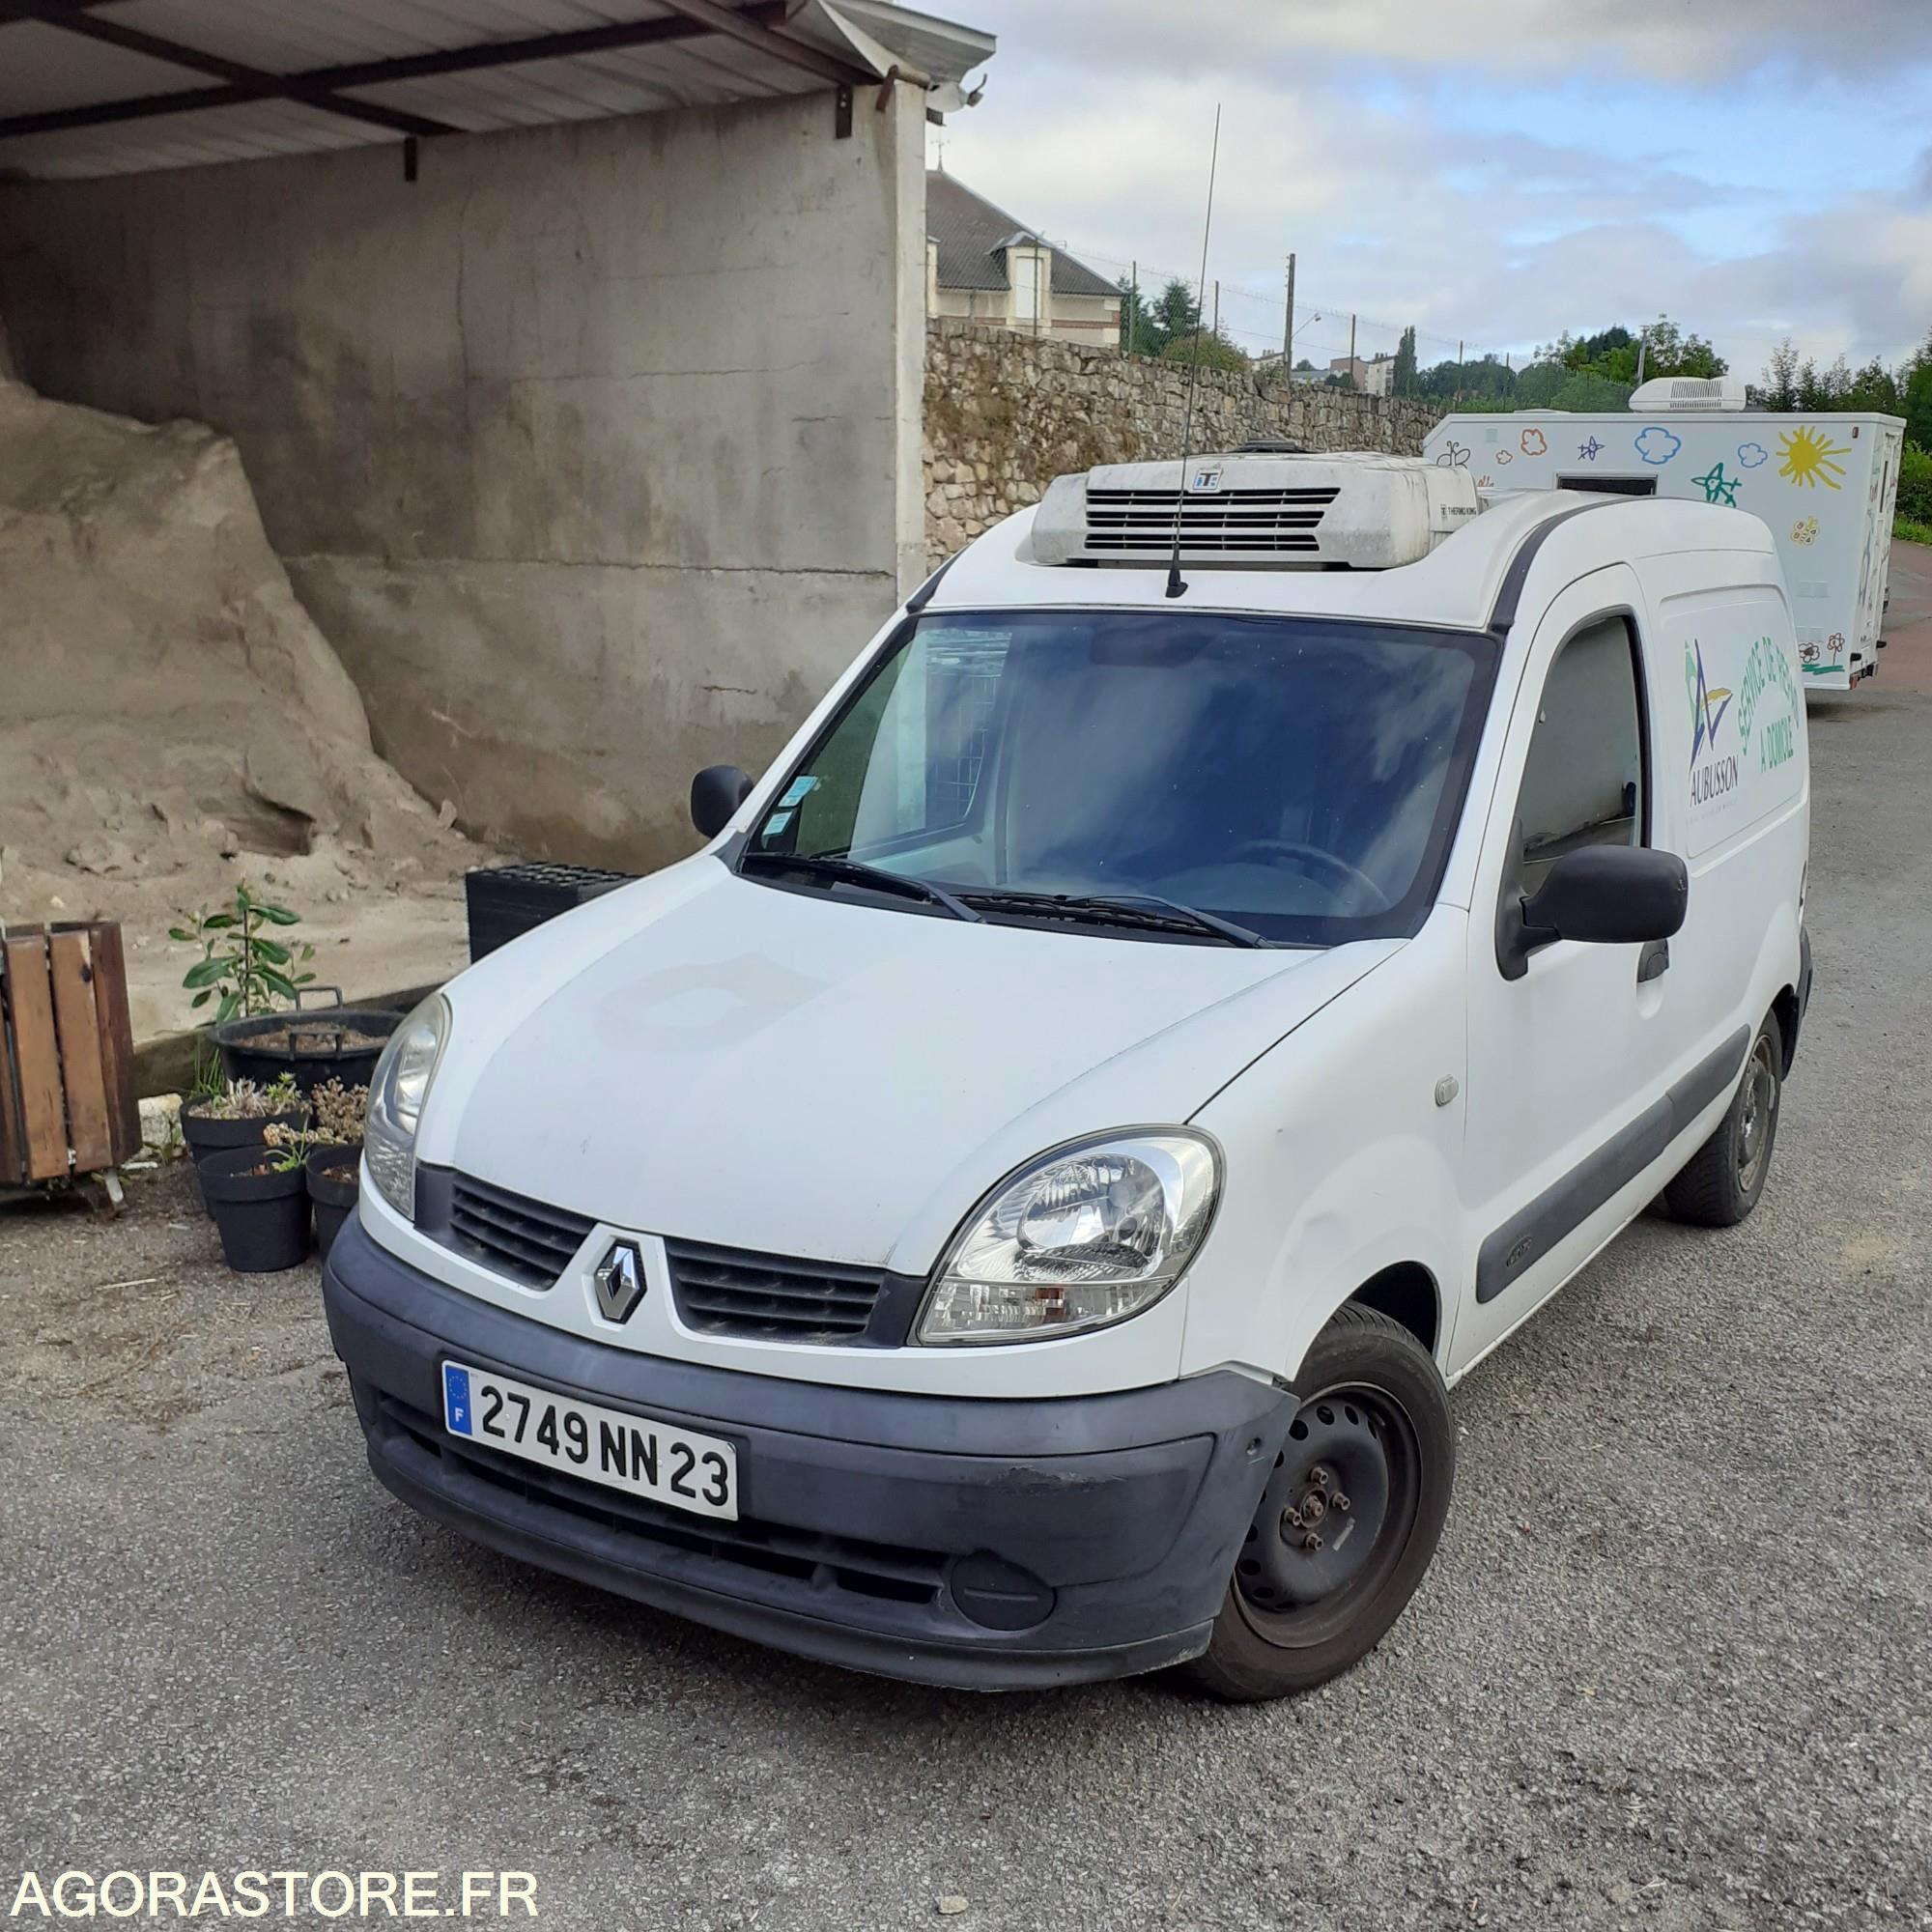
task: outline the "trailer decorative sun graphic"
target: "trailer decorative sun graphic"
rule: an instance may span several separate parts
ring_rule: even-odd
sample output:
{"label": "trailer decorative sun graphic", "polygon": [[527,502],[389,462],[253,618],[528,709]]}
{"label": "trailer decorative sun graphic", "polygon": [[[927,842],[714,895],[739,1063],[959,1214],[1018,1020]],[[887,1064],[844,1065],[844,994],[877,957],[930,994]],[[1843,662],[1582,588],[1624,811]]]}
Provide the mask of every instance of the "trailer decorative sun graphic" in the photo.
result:
{"label": "trailer decorative sun graphic", "polygon": [[1820,483],[1834,491],[1840,489],[1845,468],[1833,459],[1850,454],[1849,446],[1833,443],[1826,436],[1806,426],[1783,434],[1779,440],[1779,474],[1797,486],[1813,487]]}

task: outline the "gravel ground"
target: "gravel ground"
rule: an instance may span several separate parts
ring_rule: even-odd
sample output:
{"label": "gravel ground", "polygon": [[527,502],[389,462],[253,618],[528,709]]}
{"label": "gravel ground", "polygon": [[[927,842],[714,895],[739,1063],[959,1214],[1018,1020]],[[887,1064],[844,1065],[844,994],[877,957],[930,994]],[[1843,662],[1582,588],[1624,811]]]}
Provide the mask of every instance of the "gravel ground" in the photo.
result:
{"label": "gravel ground", "polygon": [[1819,983],[1763,1207],[1743,1230],[1712,1235],[1646,1218],[1456,1394],[1463,1456],[1457,1499],[1435,1569],[1389,1640],[1353,1674],[1295,1705],[1232,1710],[1196,1703],[1158,1681],[990,1700],[899,1687],[799,1663],[503,1563],[412,1517],[370,1480],[310,1269],[254,1281],[228,1276],[178,1174],[147,1183],[122,1220],[45,1208],[0,1215],[0,1886],[12,1905],[17,1868],[521,1869],[535,1874],[543,1920],[591,1932],[917,1926],[963,1897],[962,1928],[1932,1925],[1932,1343],[1926,1320],[1932,1158],[1923,1095],[1932,1086],[1932,707],[1923,630],[1889,680],[1811,712],[1817,796],[1811,900]]}

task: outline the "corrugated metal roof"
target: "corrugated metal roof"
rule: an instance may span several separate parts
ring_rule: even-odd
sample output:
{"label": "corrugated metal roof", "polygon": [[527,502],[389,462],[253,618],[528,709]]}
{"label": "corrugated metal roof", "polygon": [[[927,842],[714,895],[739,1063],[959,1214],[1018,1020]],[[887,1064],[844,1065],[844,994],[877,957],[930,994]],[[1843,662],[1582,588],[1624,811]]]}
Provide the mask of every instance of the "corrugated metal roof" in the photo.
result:
{"label": "corrugated metal roof", "polygon": [[[0,11],[0,171],[44,179],[139,171],[393,140],[415,121],[463,132],[826,90],[844,72],[854,83],[883,78],[893,66],[926,82],[936,105],[958,105],[960,82],[992,54],[992,36],[881,0],[49,0],[37,19]],[[448,71],[447,56],[494,61],[541,36],[595,34],[594,47]],[[715,26],[728,13],[782,40],[751,45]],[[82,35],[91,22],[101,33],[138,39],[135,49]],[[167,43],[199,58],[156,57],[154,42]],[[404,59],[416,65],[397,78],[383,75],[381,66]],[[351,117],[345,108],[388,114],[389,126]],[[275,84],[297,86],[308,99],[280,98]],[[658,37],[617,45],[633,28]],[[326,86],[339,106],[316,97]]]}
{"label": "corrugated metal roof", "polygon": [[[1009,288],[1006,250],[1015,240],[1044,241],[1032,229],[941,170],[927,171],[927,234],[937,247],[937,280],[939,287],[1001,292]],[[1052,257],[1051,285],[1056,294],[1118,296],[1118,287],[1065,251],[1046,242]]]}

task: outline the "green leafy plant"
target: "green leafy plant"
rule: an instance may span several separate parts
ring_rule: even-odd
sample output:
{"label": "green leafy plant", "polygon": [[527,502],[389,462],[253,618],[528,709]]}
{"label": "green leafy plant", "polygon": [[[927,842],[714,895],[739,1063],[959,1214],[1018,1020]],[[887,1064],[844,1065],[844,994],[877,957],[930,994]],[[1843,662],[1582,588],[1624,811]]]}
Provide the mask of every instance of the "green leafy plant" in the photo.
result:
{"label": "green leafy plant", "polygon": [[297,1005],[299,987],[315,980],[313,972],[298,970],[315,956],[312,944],[271,937],[270,928],[290,928],[299,923],[298,913],[257,897],[244,881],[237,885],[233,905],[211,913],[205,906],[169,930],[172,941],[200,946],[203,956],[186,972],[182,984],[196,995],[190,1003],[197,1009],[216,1000],[215,1022],[275,1011],[278,1005]]}

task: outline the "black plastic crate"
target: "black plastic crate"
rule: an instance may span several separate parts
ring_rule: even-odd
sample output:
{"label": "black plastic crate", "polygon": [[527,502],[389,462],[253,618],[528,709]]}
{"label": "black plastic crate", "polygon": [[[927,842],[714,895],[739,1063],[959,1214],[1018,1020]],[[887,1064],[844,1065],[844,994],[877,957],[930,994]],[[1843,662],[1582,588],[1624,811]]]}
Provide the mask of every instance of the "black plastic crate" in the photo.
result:
{"label": "black plastic crate", "polygon": [[549,862],[525,862],[508,866],[469,871],[466,876],[469,955],[472,962],[560,913],[632,881],[639,875]]}

